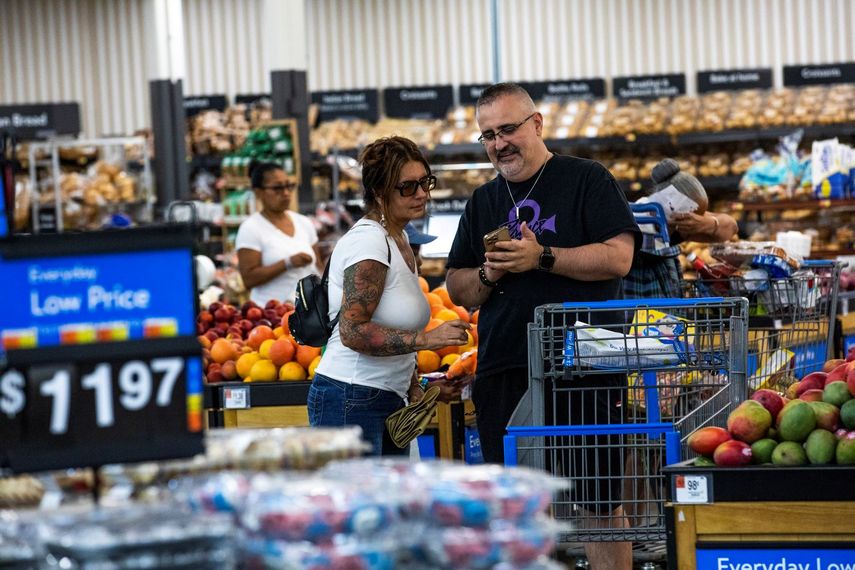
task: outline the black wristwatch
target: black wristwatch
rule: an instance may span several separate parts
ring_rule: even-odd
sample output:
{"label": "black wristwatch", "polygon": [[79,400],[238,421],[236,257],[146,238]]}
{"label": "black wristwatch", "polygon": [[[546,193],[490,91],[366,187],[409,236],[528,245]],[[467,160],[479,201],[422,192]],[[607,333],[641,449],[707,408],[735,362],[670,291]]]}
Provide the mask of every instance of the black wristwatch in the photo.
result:
{"label": "black wristwatch", "polygon": [[543,246],[543,251],[540,256],[538,265],[538,269],[544,271],[552,271],[555,261],[555,257],[550,247],[546,245]]}

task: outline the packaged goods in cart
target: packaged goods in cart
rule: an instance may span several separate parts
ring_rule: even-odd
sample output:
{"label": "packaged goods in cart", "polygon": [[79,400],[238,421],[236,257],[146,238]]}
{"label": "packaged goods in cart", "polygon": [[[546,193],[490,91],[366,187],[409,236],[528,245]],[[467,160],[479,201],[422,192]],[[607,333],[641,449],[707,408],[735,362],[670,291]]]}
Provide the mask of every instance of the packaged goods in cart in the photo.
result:
{"label": "packaged goods in cart", "polygon": [[576,321],[575,325],[566,333],[564,353],[564,365],[567,370],[581,365],[599,369],[638,369],[644,367],[674,366],[687,363],[694,352],[694,348],[690,342],[684,326],[676,323],[670,327],[659,328],[655,327],[647,329],[648,334],[656,336],[641,336],[627,335],[602,328],[593,327],[581,321]]}

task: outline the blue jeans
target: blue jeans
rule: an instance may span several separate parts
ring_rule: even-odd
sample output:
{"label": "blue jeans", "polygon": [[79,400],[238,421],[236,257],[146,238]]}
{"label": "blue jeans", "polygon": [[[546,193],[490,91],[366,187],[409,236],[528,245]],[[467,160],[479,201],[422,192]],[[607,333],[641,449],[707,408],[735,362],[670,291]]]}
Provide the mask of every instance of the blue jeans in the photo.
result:
{"label": "blue jeans", "polygon": [[341,382],[316,373],[308,394],[307,404],[309,420],[312,426],[325,426],[329,427],[351,425],[359,425],[363,431],[363,438],[372,445],[372,455],[403,455],[408,453],[408,447],[398,448],[392,441],[386,428],[385,421],[388,416],[404,406],[403,399],[393,392],[360,385]]}

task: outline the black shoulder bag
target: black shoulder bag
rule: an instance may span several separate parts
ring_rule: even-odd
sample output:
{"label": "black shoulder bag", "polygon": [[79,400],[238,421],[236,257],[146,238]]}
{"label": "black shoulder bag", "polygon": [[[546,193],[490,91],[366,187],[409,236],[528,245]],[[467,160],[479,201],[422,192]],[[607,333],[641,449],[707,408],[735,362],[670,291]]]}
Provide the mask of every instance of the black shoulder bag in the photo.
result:
{"label": "black shoulder bag", "polygon": [[[329,293],[328,286],[330,261],[328,262],[322,277],[312,274],[300,279],[297,284],[295,308],[294,312],[289,316],[288,323],[291,334],[299,344],[317,347],[325,346],[339,320],[340,312],[330,321],[329,314]],[[391,263],[391,251],[387,238],[388,263]]]}

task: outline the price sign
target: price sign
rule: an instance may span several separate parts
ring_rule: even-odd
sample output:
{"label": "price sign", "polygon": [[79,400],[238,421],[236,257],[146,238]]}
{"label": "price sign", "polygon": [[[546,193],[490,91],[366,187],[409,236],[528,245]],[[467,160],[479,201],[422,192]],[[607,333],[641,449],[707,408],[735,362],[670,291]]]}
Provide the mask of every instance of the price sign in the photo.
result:
{"label": "price sign", "polygon": [[225,409],[246,409],[250,408],[250,393],[248,385],[241,387],[237,387],[225,388],[223,391]]}
{"label": "price sign", "polygon": [[682,503],[705,504],[711,502],[708,490],[708,479],[706,475],[677,475],[674,477],[675,491],[674,495],[676,503]]}
{"label": "price sign", "polygon": [[80,466],[124,461],[185,456],[190,448],[201,451],[202,409],[201,360],[196,356],[163,356],[158,357],[25,365],[14,364],[0,373],[0,434],[11,467],[19,471]]}
{"label": "price sign", "polygon": [[0,280],[10,284],[7,295],[16,306],[0,316],[0,338],[6,353],[0,364],[0,461],[18,472],[192,456],[202,451],[202,380],[201,349],[192,326],[195,300],[192,259],[193,235],[186,229],[147,228],[108,235],[84,234],[69,236],[35,236],[0,245]]}

